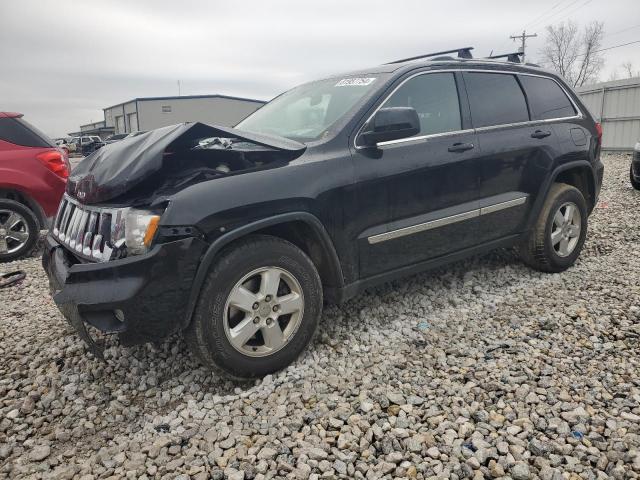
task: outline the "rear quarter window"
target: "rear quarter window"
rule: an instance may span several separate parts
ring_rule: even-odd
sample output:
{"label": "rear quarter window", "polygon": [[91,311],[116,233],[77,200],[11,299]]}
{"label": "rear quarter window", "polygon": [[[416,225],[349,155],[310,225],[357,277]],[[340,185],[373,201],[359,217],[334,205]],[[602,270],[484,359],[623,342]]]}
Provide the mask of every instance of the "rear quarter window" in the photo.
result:
{"label": "rear quarter window", "polygon": [[524,75],[520,75],[519,79],[526,93],[531,111],[532,117],[537,120],[543,120],[557,118],[570,117],[577,114],[570,100],[560,86],[553,79]]}
{"label": "rear quarter window", "polygon": [[40,148],[53,147],[54,145],[52,141],[25,121],[19,118],[0,118],[0,139],[15,145]]}
{"label": "rear quarter window", "polygon": [[467,90],[470,106],[473,125],[477,128],[530,121],[524,94],[514,75],[497,73],[477,73],[471,72],[464,74],[464,79]]}

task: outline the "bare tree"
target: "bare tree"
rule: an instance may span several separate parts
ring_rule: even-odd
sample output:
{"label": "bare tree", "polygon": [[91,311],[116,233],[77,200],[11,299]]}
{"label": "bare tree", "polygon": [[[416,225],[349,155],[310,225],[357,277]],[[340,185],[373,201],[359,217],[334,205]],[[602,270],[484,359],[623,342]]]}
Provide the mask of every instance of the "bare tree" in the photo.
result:
{"label": "bare tree", "polygon": [[604,64],[604,60],[600,50],[604,33],[604,23],[595,21],[585,26],[581,31],[576,23],[569,21],[555,26],[551,25],[546,27],[545,45],[540,53],[545,64],[559,73],[574,87],[579,87],[587,83],[596,81]]}
{"label": "bare tree", "polygon": [[637,76],[640,76],[640,71],[634,71],[633,65],[632,62],[628,61],[624,63],[623,62],[622,67],[623,71],[627,78],[633,78]]}

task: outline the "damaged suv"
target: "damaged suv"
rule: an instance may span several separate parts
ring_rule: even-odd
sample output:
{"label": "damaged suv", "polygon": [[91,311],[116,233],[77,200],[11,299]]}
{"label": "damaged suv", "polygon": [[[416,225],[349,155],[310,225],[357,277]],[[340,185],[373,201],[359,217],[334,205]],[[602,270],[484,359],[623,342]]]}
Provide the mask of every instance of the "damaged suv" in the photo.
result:
{"label": "damaged suv", "polygon": [[599,194],[603,168],[600,157],[601,130],[579,99],[559,77],[537,67],[498,61],[440,56],[434,59],[412,59],[309,83],[283,93],[231,129],[192,122],[163,128],[105,146],[85,159],[72,174],[42,257],[56,304],[97,356],[102,351],[86,326],[118,335],[124,345],[158,340],[180,330],[205,365],[239,378],[260,376],[285,367],[299,355],[314,335],[324,302],[342,302],[370,286],[497,248],[518,246],[525,263],[545,272],[562,272],[576,261],[585,240],[587,221]]}

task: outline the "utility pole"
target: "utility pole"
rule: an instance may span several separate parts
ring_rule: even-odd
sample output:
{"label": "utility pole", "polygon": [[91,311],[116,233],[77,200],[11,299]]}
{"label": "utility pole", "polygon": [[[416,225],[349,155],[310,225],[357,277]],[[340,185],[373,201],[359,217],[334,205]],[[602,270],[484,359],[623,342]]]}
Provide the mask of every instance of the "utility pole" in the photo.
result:
{"label": "utility pole", "polygon": [[521,35],[510,36],[511,39],[515,41],[515,40],[520,39],[521,41],[521,46],[519,50],[522,54],[522,63],[525,63],[525,57],[526,39],[528,38],[537,37],[537,34],[531,34],[527,35],[525,30],[524,30]]}

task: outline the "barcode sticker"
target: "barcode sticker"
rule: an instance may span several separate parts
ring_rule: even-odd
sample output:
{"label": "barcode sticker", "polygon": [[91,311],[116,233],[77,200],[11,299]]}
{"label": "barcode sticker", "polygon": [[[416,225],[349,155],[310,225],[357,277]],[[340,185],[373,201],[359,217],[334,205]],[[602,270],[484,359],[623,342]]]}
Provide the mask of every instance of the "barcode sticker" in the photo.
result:
{"label": "barcode sticker", "polygon": [[347,86],[367,86],[373,83],[377,79],[374,77],[355,77],[351,78],[346,78],[342,79],[335,85],[336,87]]}

